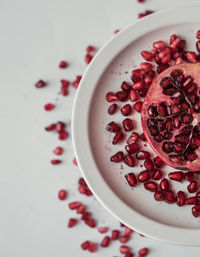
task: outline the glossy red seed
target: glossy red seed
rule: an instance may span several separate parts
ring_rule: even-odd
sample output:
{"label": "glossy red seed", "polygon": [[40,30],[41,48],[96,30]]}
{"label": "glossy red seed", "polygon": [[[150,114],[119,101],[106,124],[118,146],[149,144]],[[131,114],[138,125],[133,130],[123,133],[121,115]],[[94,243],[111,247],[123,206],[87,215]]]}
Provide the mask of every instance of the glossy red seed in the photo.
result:
{"label": "glossy red seed", "polygon": [[57,165],[61,163],[62,161],[58,159],[55,159],[51,160],[51,162],[52,165]]}
{"label": "glossy red seed", "polygon": [[147,61],[153,61],[154,56],[153,53],[152,53],[148,51],[142,51],[141,54],[143,58]]}
{"label": "glossy red seed", "polygon": [[157,50],[161,50],[166,47],[166,45],[163,41],[159,40],[161,41],[157,41],[153,43],[153,47]]}
{"label": "glossy red seed", "polygon": [[131,172],[131,173],[126,174],[125,177],[128,183],[131,187],[133,187],[137,185],[137,179],[134,173]]}
{"label": "glossy red seed", "polygon": [[189,193],[193,193],[197,192],[197,188],[198,190],[197,186],[197,182],[195,181],[191,181],[191,182],[187,187]]}
{"label": "glossy red seed", "polygon": [[88,53],[88,54],[85,55],[85,63],[88,64],[90,63],[93,58],[93,56],[92,55]]}
{"label": "glossy red seed", "polygon": [[119,143],[123,141],[124,137],[124,134],[121,132],[117,132],[114,137],[112,143],[113,145],[114,143],[114,145]]}
{"label": "glossy red seed", "polygon": [[67,198],[67,191],[63,189],[62,189],[58,192],[58,196],[59,200],[66,200]]}
{"label": "glossy red seed", "polygon": [[56,124],[53,123],[48,126],[44,128],[46,129],[44,130],[48,131],[52,131],[56,129]]}
{"label": "glossy red seed", "polygon": [[159,188],[164,191],[168,191],[169,189],[169,181],[165,178],[163,179],[162,179],[159,185]]}
{"label": "glossy red seed", "polygon": [[180,206],[180,207],[185,205],[186,203],[186,196],[184,192],[183,191],[179,191],[177,194],[177,205]]}
{"label": "glossy red seed", "polygon": [[79,214],[83,214],[86,210],[86,206],[82,204],[77,208],[76,212]]}
{"label": "glossy red seed", "polygon": [[132,110],[132,108],[130,104],[128,104],[124,105],[121,109],[121,111],[122,115],[127,116],[131,114]]}
{"label": "glossy red seed", "polygon": [[74,158],[73,161],[74,165],[77,166],[78,166],[78,164],[76,158]]}
{"label": "glossy red seed", "polygon": [[166,197],[165,202],[170,203],[168,204],[172,204],[176,202],[177,200],[177,199],[175,195],[172,191],[170,191],[170,190],[166,192]]}
{"label": "glossy red seed", "polygon": [[200,39],[200,31],[199,29],[196,33],[196,38],[199,39]]}
{"label": "glossy red seed", "polygon": [[56,131],[59,132],[63,131],[64,130],[66,125],[64,124],[66,123],[61,122],[60,120],[58,123],[57,121],[56,127]]}
{"label": "glossy red seed", "polygon": [[68,228],[69,228],[73,227],[77,224],[78,220],[74,218],[70,218],[68,222]]}
{"label": "glossy red seed", "polygon": [[118,91],[116,94],[118,100],[122,102],[125,102],[128,98],[129,94],[128,96],[128,92],[124,91]]}
{"label": "glossy red seed", "polygon": [[145,62],[144,62],[140,63],[141,70],[142,68],[144,71],[148,71],[152,69],[153,67],[151,63]]}
{"label": "glossy red seed", "polygon": [[150,181],[144,183],[144,188],[149,191],[152,192],[156,192],[157,191],[157,187],[158,187],[156,182]]}
{"label": "glossy red seed", "polygon": [[94,219],[87,219],[89,220],[85,220],[85,224],[86,224],[92,228],[95,228],[96,227],[96,223]]}
{"label": "glossy red seed", "polygon": [[141,111],[141,110],[143,103],[142,101],[140,101],[136,102],[133,106],[133,107],[136,111],[140,113]]}
{"label": "glossy red seed", "polygon": [[90,242],[88,241],[86,241],[81,244],[81,248],[84,250],[88,250]]}
{"label": "glossy red seed", "polygon": [[136,142],[138,140],[139,136],[140,135],[136,132],[133,132],[129,137],[126,142],[128,143],[126,144],[131,144]]}
{"label": "glossy red seed", "polygon": [[150,156],[149,152],[145,151],[140,151],[136,153],[136,158],[139,160],[145,160],[149,158]]}
{"label": "glossy red seed", "polygon": [[195,205],[197,206],[192,207],[192,213],[194,217],[199,217],[200,215],[200,205]]}
{"label": "glossy red seed", "polygon": [[187,52],[186,56],[189,62],[194,63],[198,62],[197,61],[197,54],[194,52]]}
{"label": "glossy red seed", "polygon": [[143,248],[138,251],[138,254],[140,257],[144,257],[148,255],[149,251],[149,249],[147,248]]}
{"label": "glossy red seed", "polygon": [[161,158],[157,156],[157,158],[156,156],[153,160],[154,164],[157,168],[162,168],[160,167],[164,166],[164,163]]}
{"label": "glossy red seed", "polygon": [[142,171],[138,174],[138,180],[139,182],[143,183],[149,180],[150,178],[149,172],[146,170]]}
{"label": "glossy red seed", "polygon": [[114,132],[115,133],[120,131],[120,127],[119,126],[116,122],[113,121],[111,122],[106,126],[106,130],[110,132]]}
{"label": "glossy red seed", "polygon": [[134,129],[133,120],[129,118],[125,118],[127,119],[123,120],[123,126],[125,131],[130,131]]}
{"label": "glossy red seed", "polygon": [[120,151],[118,152],[109,159],[113,162],[122,162],[124,160],[124,156],[123,152]]}
{"label": "glossy red seed", "polygon": [[135,162],[134,158],[130,155],[126,155],[128,156],[125,156],[124,161],[126,164],[127,165],[130,167],[134,167],[135,166]]}
{"label": "glossy red seed", "polygon": [[141,79],[141,81],[135,82],[133,86],[133,90],[142,90],[144,87],[144,83]]}
{"label": "glossy red seed", "polygon": [[121,85],[121,89],[124,91],[128,92],[132,89],[132,85],[125,81],[123,81]]}
{"label": "glossy red seed", "polygon": [[68,133],[66,131],[62,131],[60,132],[59,133],[59,137],[57,137],[61,140],[66,140],[68,137]]}
{"label": "glossy red seed", "polygon": [[148,141],[147,140],[143,132],[140,136],[140,139],[144,142]]}
{"label": "glossy red seed", "polygon": [[69,205],[68,205],[71,210],[77,209],[80,205],[81,207],[81,203],[78,201],[73,201],[75,202],[70,202]]}
{"label": "glossy red seed", "polygon": [[172,180],[174,180],[180,182],[184,179],[184,173],[180,171],[178,172],[172,172],[168,174],[168,177]]}
{"label": "glossy red seed", "polygon": [[134,257],[134,254],[130,252],[129,252],[125,254],[124,257]]}
{"label": "glossy red seed", "polygon": [[128,153],[131,154],[136,153],[139,149],[140,147],[138,143],[137,142],[132,144],[126,145],[126,147],[125,148]]}
{"label": "glossy red seed", "polygon": [[131,251],[131,248],[127,246],[123,245],[121,245],[120,248],[120,252],[123,254],[125,254]]}
{"label": "glossy red seed", "polygon": [[89,53],[96,51],[96,48],[94,46],[90,45],[88,45],[86,49],[86,52]]}
{"label": "glossy red seed", "polygon": [[58,147],[55,148],[53,152],[54,152],[54,154],[58,155],[62,155],[63,151],[63,148],[58,146]]}
{"label": "glossy red seed", "polygon": [[82,76],[78,75],[77,74],[75,81],[72,82],[72,85],[76,88],[78,88],[80,82],[82,78]]}
{"label": "glossy red seed", "polygon": [[190,197],[186,199],[186,204],[189,205],[195,205],[199,204],[199,198],[195,196],[191,197]]}
{"label": "glossy red seed", "polygon": [[118,100],[116,94],[113,92],[108,92],[106,95],[106,100],[109,102],[113,102]]}
{"label": "glossy red seed", "polygon": [[197,197],[200,198],[200,192],[199,190],[196,194]]}
{"label": "glossy red seed", "polygon": [[38,88],[42,88],[46,86],[47,84],[45,81],[41,80],[39,80],[39,81],[35,83],[35,87]]}
{"label": "glossy red seed", "polygon": [[97,243],[91,242],[90,241],[88,248],[89,252],[96,252],[97,250]]}
{"label": "glossy red seed", "polygon": [[154,165],[152,160],[151,159],[147,159],[146,161],[145,159],[144,166],[146,169],[146,170],[151,171],[154,169]]}
{"label": "glossy red seed", "polygon": [[83,212],[85,213],[82,213],[81,220],[87,220],[91,219],[91,215],[92,217],[91,213],[87,212]]}
{"label": "glossy red seed", "polygon": [[138,100],[138,95],[136,91],[132,89],[129,93],[129,97],[130,101],[134,102]]}
{"label": "glossy red seed", "polygon": [[108,247],[110,243],[110,237],[109,236],[105,236],[101,242],[101,246],[104,247]]}
{"label": "glossy red seed", "polygon": [[186,172],[184,176],[187,181],[191,182],[193,180],[194,176],[194,172]]}
{"label": "glossy red seed", "polygon": [[162,178],[163,174],[159,169],[154,169],[153,174],[153,179],[156,180],[160,180]]}
{"label": "glossy red seed", "polygon": [[134,231],[130,228],[126,226],[125,225],[124,235],[131,235]]}
{"label": "glossy red seed", "polygon": [[119,230],[113,230],[112,233],[111,238],[112,236],[112,240],[117,240],[119,238],[120,232]]}
{"label": "glossy red seed", "polygon": [[128,243],[126,242],[130,241],[131,238],[130,235],[123,235],[119,237],[119,241],[124,244],[124,243]]}
{"label": "glossy red seed", "polygon": [[61,61],[59,64],[59,68],[63,68],[61,69],[67,68],[68,64],[66,61]]}
{"label": "glossy red seed", "polygon": [[166,195],[165,191],[157,191],[156,193],[155,191],[154,198],[156,201],[164,201],[166,199]]}
{"label": "glossy red seed", "polygon": [[99,233],[106,233],[108,231],[108,227],[99,227],[98,229]]}
{"label": "glossy red seed", "polygon": [[48,103],[44,105],[45,112],[46,111],[52,111],[55,107],[55,105],[51,103]]}
{"label": "glossy red seed", "polygon": [[112,115],[115,114],[118,108],[118,105],[117,104],[113,104],[109,106],[108,110],[108,114]]}

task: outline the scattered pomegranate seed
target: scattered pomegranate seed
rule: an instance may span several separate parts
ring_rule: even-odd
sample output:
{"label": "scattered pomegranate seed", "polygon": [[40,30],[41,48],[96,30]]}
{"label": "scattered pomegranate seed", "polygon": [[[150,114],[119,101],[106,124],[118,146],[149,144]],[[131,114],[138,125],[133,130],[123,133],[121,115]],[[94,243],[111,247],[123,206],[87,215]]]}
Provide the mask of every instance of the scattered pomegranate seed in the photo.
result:
{"label": "scattered pomegranate seed", "polygon": [[58,159],[53,159],[55,160],[51,160],[51,164],[53,165],[57,165],[61,163],[62,161]]}
{"label": "scattered pomegranate seed", "polygon": [[64,125],[66,124],[60,121],[58,123],[57,121],[56,128],[57,133],[58,132],[62,132],[65,128],[66,125]]}
{"label": "scattered pomegranate seed", "polygon": [[114,34],[116,34],[121,30],[117,29],[115,31],[114,29]]}
{"label": "scattered pomegranate seed", "polygon": [[61,80],[61,93],[63,96],[67,96],[69,93],[69,88],[70,82],[67,80]]}
{"label": "scattered pomegranate seed", "polygon": [[58,155],[62,155],[63,151],[63,148],[58,146],[58,147],[55,148],[53,152],[54,152],[54,154]]}
{"label": "scattered pomegranate seed", "polygon": [[81,244],[81,248],[84,250],[88,250],[90,242],[88,241],[86,241]]}
{"label": "scattered pomegranate seed", "polygon": [[139,101],[135,103],[134,106],[133,106],[136,111],[140,113],[141,111],[141,110],[143,103],[142,101]]}
{"label": "scattered pomegranate seed", "polygon": [[119,238],[120,232],[119,230],[113,230],[112,233],[112,240],[117,240]]}
{"label": "scattered pomegranate seed", "polygon": [[55,105],[51,103],[46,103],[48,104],[44,105],[44,109],[47,111],[52,111],[55,107]]}
{"label": "scattered pomegranate seed", "polygon": [[62,189],[58,192],[58,196],[59,200],[66,200],[67,198],[67,191],[63,189]]}
{"label": "scattered pomegranate seed", "polygon": [[154,56],[152,55],[154,54],[148,51],[142,51],[141,54],[143,58],[147,61],[153,61]]}
{"label": "scattered pomegranate seed", "polygon": [[195,181],[191,181],[189,185],[187,187],[189,193],[193,193],[197,192],[197,188],[198,190],[197,186],[197,182]]}
{"label": "scattered pomegranate seed", "polygon": [[90,45],[88,45],[86,49],[87,54],[88,53],[95,52],[96,50],[96,48],[94,46]]}
{"label": "scattered pomegranate seed", "polygon": [[168,174],[169,178],[172,180],[174,180],[180,182],[184,179],[184,173],[180,171],[181,172],[172,172]]}
{"label": "scattered pomegranate seed", "polygon": [[192,207],[192,213],[194,217],[199,217],[200,215],[200,205],[195,205],[197,206]]}
{"label": "scattered pomegranate seed", "polygon": [[109,106],[108,110],[108,114],[112,115],[115,114],[118,108],[118,105],[117,104],[113,104]]}
{"label": "scattered pomegranate seed", "polygon": [[88,248],[89,252],[96,252],[97,250],[97,244],[93,242],[90,242]]}
{"label": "scattered pomegranate seed", "polygon": [[52,123],[54,124],[50,124],[49,126],[45,127],[45,130],[48,131],[52,131],[56,129],[56,124]]}
{"label": "scattered pomegranate seed", "polygon": [[105,236],[101,242],[101,246],[104,247],[108,247],[110,243],[110,237],[109,236]]}
{"label": "scattered pomegranate seed", "polygon": [[149,249],[147,248],[143,248],[139,250],[138,253],[139,256],[144,257],[148,255],[149,251]]}
{"label": "scattered pomegranate seed", "polygon": [[59,139],[62,140],[66,140],[68,137],[68,133],[66,131],[63,131],[59,132]]}
{"label": "scattered pomegranate seed", "polygon": [[86,64],[89,64],[93,58],[93,56],[89,54],[86,54],[85,59]]}
{"label": "scattered pomegranate seed", "polygon": [[98,229],[99,233],[106,233],[108,231],[108,227],[99,227]]}
{"label": "scattered pomegranate seed", "polygon": [[125,254],[131,251],[130,247],[123,245],[121,246],[120,247],[120,252],[123,254]]}
{"label": "scattered pomegranate seed", "polygon": [[74,218],[70,218],[68,222],[68,228],[69,228],[73,227],[77,224],[78,220]]}
{"label": "scattered pomegranate seed", "polygon": [[147,159],[146,161],[145,159],[144,166],[148,171],[152,171],[154,169],[154,165],[152,160],[151,159]]}
{"label": "scattered pomegranate seed", "polygon": [[69,203],[69,205],[68,205],[71,210],[78,209],[81,205],[82,204],[78,201],[74,201],[74,202]]}
{"label": "scattered pomegranate seed", "polygon": [[35,87],[38,88],[42,88],[46,86],[48,84],[44,81],[42,80],[38,80],[40,81],[36,82]]}
{"label": "scattered pomegranate seed", "polygon": [[159,188],[164,191],[168,191],[169,189],[169,181],[165,178],[163,179],[162,179],[160,183]]}
{"label": "scattered pomegranate seed", "polygon": [[157,168],[161,168],[164,164],[164,163],[161,158],[157,156],[157,158],[156,156],[153,160],[154,164]]}
{"label": "scattered pomegranate seed", "polygon": [[96,227],[96,223],[95,220],[91,219],[87,219],[89,220],[85,220],[85,223],[92,228],[95,228]]}
{"label": "scattered pomegranate seed", "polygon": [[126,175],[125,176],[125,177],[129,185],[132,187],[136,186],[137,182],[137,179],[134,173],[130,173]]}
{"label": "scattered pomegranate seed", "polygon": [[68,67],[68,63],[65,61],[61,61],[59,64],[59,68],[63,69]]}
{"label": "scattered pomegranate seed", "polygon": [[124,157],[124,156],[123,152],[119,151],[121,152],[118,152],[109,159],[113,162],[119,162],[123,161]]}
{"label": "scattered pomegranate seed", "polygon": [[106,99],[108,102],[112,102],[117,101],[117,97],[115,93],[113,92],[108,92],[106,95]]}
{"label": "scattered pomegranate seed", "polygon": [[189,205],[198,205],[199,203],[199,198],[195,196],[194,197],[190,197],[186,199],[186,204]]}
{"label": "scattered pomegranate seed", "polygon": [[119,241],[124,244],[128,242],[128,240],[129,242],[131,238],[130,235],[123,235],[119,237]]}
{"label": "scattered pomegranate seed", "polygon": [[77,166],[78,166],[78,164],[76,158],[74,158],[73,161],[74,165]]}
{"label": "scattered pomegranate seed", "polygon": [[144,188],[149,191],[152,192],[156,192],[158,187],[157,183],[152,181],[148,181],[150,182],[145,182],[144,184]]}
{"label": "scattered pomegranate seed", "polygon": [[78,75],[77,77],[76,75],[76,80],[72,82],[72,84],[75,88],[79,88],[78,87],[81,80],[82,76]]}
{"label": "scattered pomegranate seed", "polygon": [[183,191],[179,191],[177,194],[177,205],[181,207],[182,206],[186,204],[186,197],[184,192]]}

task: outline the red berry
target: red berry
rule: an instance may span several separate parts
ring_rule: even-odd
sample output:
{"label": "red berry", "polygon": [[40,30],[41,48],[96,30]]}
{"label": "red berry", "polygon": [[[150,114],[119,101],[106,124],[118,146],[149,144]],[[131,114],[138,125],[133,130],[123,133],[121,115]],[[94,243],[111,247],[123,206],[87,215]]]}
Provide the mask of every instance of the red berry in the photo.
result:
{"label": "red berry", "polygon": [[55,148],[53,152],[54,152],[54,154],[58,155],[62,155],[63,151],[63,148],[58,146],[58,147]]}
{"label": "red berry", "polygon": [[78,220],[74,218],[70,218],[68,222],[68,228],[69,228],[73,227],[77,224]]}
{"label": "red berry", "polygon": [[63,68],[61,69],[66,68],[67,68],[68,64],[66,61],[61,61],[59,64],[59,68]]}
{"label": "red berry", "polygon": [[54,109],[55,107],[55,105],[51,103],[46,103],[48,104],[44,105],[44,109],[47,111],[50,111]]}
{"label": "red berry", "polygon": [[62,189],[58,192],[58,196],[59,200],[65,200],[67,197],[67,191],[63,189]]}

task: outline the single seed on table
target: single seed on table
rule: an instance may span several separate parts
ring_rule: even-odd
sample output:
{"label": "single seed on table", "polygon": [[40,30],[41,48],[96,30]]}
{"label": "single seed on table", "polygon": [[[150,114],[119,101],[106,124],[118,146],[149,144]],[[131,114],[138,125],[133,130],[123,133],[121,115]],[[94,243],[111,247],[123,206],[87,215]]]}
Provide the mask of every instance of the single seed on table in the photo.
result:
{"label": "single seed on table", "polygon": [[58,192],[58,196],[59,200],[66,200],[67,198],[67,191],[63,189],[62,189]]}
{"label": "single seed on table", "polygon": [[134,173],[129,173],[125,175],[125,177],[129,185],[132,187],[136,186],[137,182],[137,179]]}
{"label": "single seed on table", "polygon": [[48,103],[44,105],[45,112],[46,111],[52,111],[55,107],[55,105],[51,103]]}
{"label": "single seed on table", "polygon": [[35,87],[38,88],[42,88],[46,86],[47,84],[45,81],[41,80],[39,80],[39,81],[35,83]]}
{"label": "single seed on table", "polygon": [[112,233],[112,240],[117,240],[119,238],[120,232],[119,230],[113,230]]}
{"label": "single seed on table", "polygon": [[51,160],[51,162],[52,165],[57,165],[61,163],[62,161],[58,159],[55,159]]}
{"label": "single seed on table", "polygon": [[69,228],[73,227],[77,224],[78,220],[74,218],[70,218],[68,222],[68,228]]}
{"label": "single seed on table", "polygon": [[59,64],[59,68],[63,69],[68,67],[68,63],[65,61],[61,61]]}
{"label": "single seed on table", "polygon": [[101,246],[104,247],[105,247],[109,246],[110,242],[110,237],[109,236],[105,236],[101,242]]}

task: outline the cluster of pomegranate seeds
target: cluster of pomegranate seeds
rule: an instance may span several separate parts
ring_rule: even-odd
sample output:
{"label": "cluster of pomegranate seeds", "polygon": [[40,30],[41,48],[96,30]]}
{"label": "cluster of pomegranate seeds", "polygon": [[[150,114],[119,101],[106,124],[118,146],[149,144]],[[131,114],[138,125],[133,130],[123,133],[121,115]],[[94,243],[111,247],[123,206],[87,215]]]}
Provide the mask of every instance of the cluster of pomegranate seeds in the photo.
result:
{"label": "cluster of pomegranate seeds", "polygon": [[[144,13],[139,13],[138,16],[139,19],[151,14],[155,12],[151,10],[146,10]],[[140,0],[139,0],[140,1]],[[141,1],[142,1],[142,0]]]}
{"label": "cluster of pomegranate seeds", "polygon": [[59,68],[64,69],[68,67],[68,63],[66,61],[62,60],[61,62],[60,60],[59,67]]}
{"label": "cluster of pomegranate seeds", "polygon": [[93,58],[94,56],[94,52],[95,54],[96,48],[93,46],[89,45],[88,47],[87,45],[85,59],[86,64],[89,64]]}
{"label": "cluster of pomegranate seeds", "polygon": [[83,178],[80,178],[79,181],[78,191],[82,194],[86,195],[87,196],[91,196],[92,194],[91,190],[90,190],[85,181]]}

